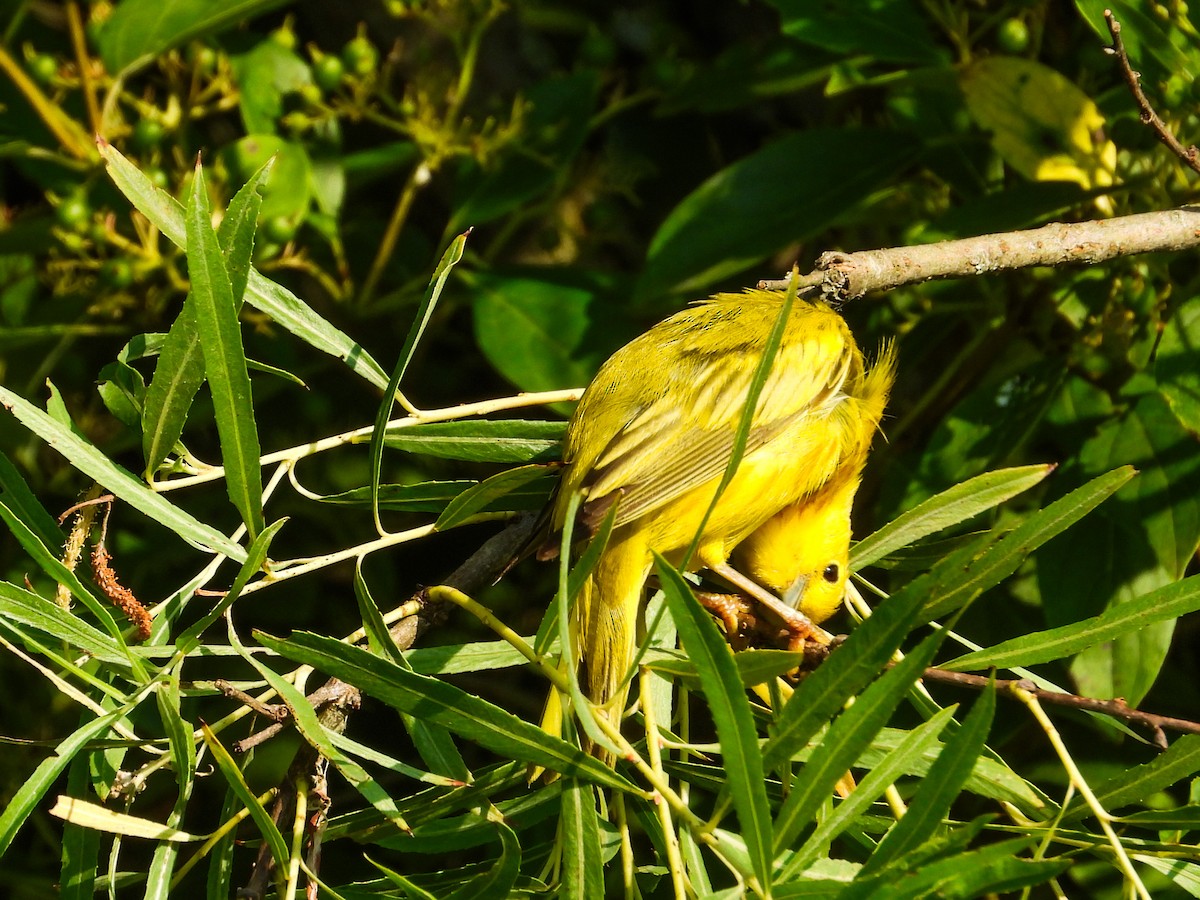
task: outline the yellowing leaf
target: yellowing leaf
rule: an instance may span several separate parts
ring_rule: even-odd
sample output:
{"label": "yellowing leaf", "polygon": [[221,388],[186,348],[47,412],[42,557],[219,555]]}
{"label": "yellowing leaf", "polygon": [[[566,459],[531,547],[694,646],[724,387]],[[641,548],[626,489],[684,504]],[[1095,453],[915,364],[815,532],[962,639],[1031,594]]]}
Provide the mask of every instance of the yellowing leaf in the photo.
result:
{"label": "yellowing leaf", "polygon": [[94,830],[153,840],[163,840],[175,842],[188,842],[204,840],[209,835],[195,835],[143,818],[110,810],[100,805],[87,801],[60,795],[48,813],[71,823]]}
{"label": "yellowing leaf", "polygon": [[[970,114],[981,127],[990,132],[994,149],[1010,167],[1033,181],[1071,181],[1088,190],[1112,186],[1116,160],[1116,147],[1103,136],[1104,119],[1093,101],[1060,73],[1030,60],[993,56],[973,63],[961,70],[960,81]],[[1102,212],[1112,212],[1107,198],[1098,198],[1097,205]]]}

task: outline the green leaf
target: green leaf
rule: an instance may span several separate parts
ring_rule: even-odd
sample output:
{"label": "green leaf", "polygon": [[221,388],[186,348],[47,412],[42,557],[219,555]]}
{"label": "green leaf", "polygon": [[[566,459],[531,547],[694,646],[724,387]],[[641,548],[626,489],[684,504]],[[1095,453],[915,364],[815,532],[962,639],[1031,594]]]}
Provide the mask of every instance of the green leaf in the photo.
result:
{"label": "green leaf", "polygon": [[1170,879],[1178,887],[1193,897],[1200,897],[1200,865],[1180,859],[1160,859],[1149,854],[1131,854],[1132,858],[1154,869]]}
{"label": "green leaf", "polygon": [[[249,135],[221,150],[221,157],[235,178],[249,181],[266,166],[271,165],[270,181],[265,186],[261,203],[260,218],[265,221],[281,217],[295,223],[302,219],[309,209],[311,196],[312,162],[303,144],[275,136],[268,131],[262,132],[248,127]],[[309,67],[296,58],[306,73]],[[268,40],[263,45],[278,46]],[[281,52],[291,55],[289,51],[279,48]]]}
{"label": "green leaf", "polygon": [[[321,317],[289,291],[252,269],[249,274],[245,298],[247,303],[269,316],[282,327],[319,350],[345,361],[350,369],[377,388],[382,388],[388,383],[386,374],[362,347]],[[184,210],[174,198],[154,185],[145,175],[109,144],[102,143],[99,150],[112,180],[136,208],[177,247],[186,248],[186,234]]]}
{"label": "green leaf", "polygon": [[228,630],[230,644],[235,647],[246,662],[253,666],[285,703],[292,714],[292,720],[304,739],[320,754],[321,758],[330,762],[354,789],[394,826],[405,832],[411,830],[390,795],[362,766],[342,752],[335,742],[329,730],[320,720],[313,706],[303,693],[294,685],[246,651],[240,642],[230,619]]}
{"label": "green leaf", "polygon": [[499,857],[487,871],[471,879],[454,892],[448,895],[447,900],[473,900],[480,897],[507,897],[518,875],[521,859],[520,844],[513,830],[502,822],[495,822],[495,826],[501,838],[502,851]]}
{"label": "green leaf", "polygon": [[853,825],[886,790],[909,770],[913,762],[938,744],[937,738],[952,716],[954,707],[941,710],[925,722],[905,734],[901,742],[868,771],[850,794],[836,806],[831,814],[823,818],[799,850],[787,861],[783,877],[796,876],[816,861],[831,842]]}
{"label": "green leaf", "polygon": [[927,622],[970,603],[984,591],[1011,575],[1031,552],[1087,515],[1130,480],[1136,472],[1126,465],[1098,477],[1028,517],[1022,524],[974,558],[961,559],[955,554],[927,575],[915,580],[910,585],[920,585],[931,598],[926,604],[921,617]]}
{"label": "green leaf", "polygon": [[775,820],[775,851],[781,852],[792,844],[801,831],[813,820],[819,807],[830,795],[835,785],[853,765],[930,663],[946,632],[943,628],[927,637],[901,661],[890,668],[858,696],[853,704],[834,721],[818,747],[813,751]]}
{"label": "green leaf", "polygon": [[239,597],[251,578],[264,568],[270,546],[275,536],[288,520],[284,518],[276,521],[264,528],[251,544],[235,578],[223,597],[207,613],[177,636],[175,643],[178,652],[185,655],[189,654],[198,647],[203,633],[223,615]]}
{"label": "green leaf", "polygon": [[844,223],[883,186],[895,183],[896,174],[913,162],[919,145],[904,133],[870,129],[830,129],[814,128],[782,138],[717,173],[684,199],[667,217],[652,240],[636,296],[646,300],[665,294],[694,294],[750,266],[782,248],[824,232],[835,219]]}
{"label": "green leaf", "polygon": [[240,309],[248,280],[253,252],[255,233],[264,201],[262,188],[273,173],[276,161],[272,158],[265,161],[242,186],[229,203],[217,230],[217,238],[225,259],[235,306]]}
{"label": "green leaf", "polygon": [[946,528],[958,525],[1032,487],[1044,480],[1054,469],[1054,465],[1033,465],[990,472],[965,481],[904,512],[890,523],[856,544],[851,551],[851,566],[856,569],[869,565],[899,549]]}
{"label": "green leaf", "polygon": [[[63,829],[61,863],[58,892],[58,900],[92,900],[96,891],[95,883],[99,857],[101,835],[98,831],[67,822]],[[82,797],[89,786],[90,778],[87,754],[78,754],[70,764],[66,793],[70,797]]]}
{"label": "green leaf", "polygon": [[[161,345],[154,377],[146,393],[142,414],[143,449],[148,480],[180,439],[192,402],[204,379],[204,359],[196,322],[195,299],[189,291],[180,312]],[[259,188],[270,172],[269,161],[240,189],[231,202],[218,228],[217,238],[225,255],[235,305],[240,308],[248,279],[261,197]]]}
{"label": "green leaf", "polygon": [[384,441],[388,448],[434,457],[474,462],[515,463],[547,462],[559,459],[561,455],[561,442],[566,429],[566,421],[494,420],[466,420],[388,428]]}
{"label": "green leaf", "polygon": [[1142,596],[1109,608],[1102,614],[1080,622],[1015,638],[940,664],[942,668],[960,671],[1033,665],[1065,658],[1082,650],[1135,633],[1139,629],[1161,621],[1173,620],[1200,609],[1200,574],[1162,587]]}
{"label": "green leaf", "polygon": [[964,852],[948,858],[929,862],[914,870],[906,877],[895,876],[878,883],[870,897],[891,900],[924,900],[929,897],[953,898],[960,900],[1004,893],[1047,882],[1072,866],[1071,859],[1039,860],[1027,859],[1017,855],[1027,848],[1033,838],[1022,837],[992,845],[980,850]]}
{"label": "green leaf", "polygon": [[[230,61],[238,91],[237,96],[246,133],[252,136],[274,135],[277,121],[284,113],[284,95],[297,92],[313,83],[311,67],[294,52],[269,36],[259,41],[250,51],[230,56]],[[307,205],[307,194],[303,198]]]}
{"label": "green leaf", "polygon": [[169,330],[160,352],[153,379],[147,389],[142,412],[142,441],[148,481],[170,453],[180,438],[195,396],[204,380],[204,359],[196,324],[195,301],[190,291],[179,313]]}
{"label": "green leaf", "polygon": [[876,847],[859,875],[864,878],[885,868],[889,863],[915,849],[929,839],[941,825],[963,786],[970,777],[984,749],[995,710],[994,681],[976,701],[961,727],[946,743],[934,764],[920,783],[904,815],[888,832]]}
{"label": "green leaf", "polygon": [[7,619],[30,626],[69,644],[73,650],[83,652],[94,658],[106,663],[124,667],[129,665],[130,658],[113,638],[101,632],[69,611],[65,611],[49,600],[7,582],[0,582],[0,613]]}
{"label": "green leaf", "polygon": [[613,291],[613,279],[596,274],[571,272],[553,278],[541,273],[536,278],[515,273],[473,273],[468,282],[474,293],[473,314],[476,343],[494,368],[515,386],[524,391],[542,391],[587,385],[606,352],[618,346],[617,329],[610,314],[598,315],[604,297]]}
{"label": "green leaf", "polygon": [[465,523],[473,516],[493,506],[504,497],[537,481],[546,480],[549,474],[545,466],[531,465],[507,470],[489,478],[479,484],[465,490],[450,502],[435,524],[436,530],[445,531]]}
{"label": "green leaf", "polygon": [[594,790],[590,784],[573,778],[566,778],[563,782],[559,841],[562,848],[562,871],[558,896],[575,900],[590,900],[604,895],[604,875],[601,854],[601,839],[595,804]]}
{"label": "green leaf", "polygon": [[827,52],[845,56],[867,55],[890,63],[947,64],[946,53],[933,38],[929,29],[929,18],[922,14],[918,5],[890,0],[845,0],[835,4],[815,5],[805,0],[770,0],[770,4],[779,10],[782,33]]}
{"label": "green leaf", "polygon": [[1073,181],[1086,189],[1112,186],[1116,159],[1116,147],[1103,137],[1104,119],[1094,102],[1065,76],[1035,60],[998,56],[979,57],[960,69],[960,82],[969,112],[983,130],[989,132],[994,149],[1005,162],[1030,181]]}
{"label": "green leaf", "polygon": [[[379,505],[381,509],[405,512],[428,512],[441,513],[449,503],[481,482],[471,480],[459,480],[410,484],[380,484]],[[543,466],[541,478],[522,486],[515,487],[485,506],[481,511],[535,511],[544,508],[559,477],[553,470]],[[317,498],[320,502],[346,506],[369,507],[371,502],[370,488],[357,488],[340,493]]]}
{"label": "green leaf", "polygon": [[[1200,773],[1200,735],[1187,734],[1176,739],[1167,750],[1147,763],[1132,767],[1107,780],[1093,786],[1093,794],[1105,810],[1112,811],[1131,804],[1142,803],[1157,792]],[[1082,798],[1076,797],[1064,815],[1064,822],[1092,815],[1091,809]]]}
{"label": "green leaf", "polygon": [[900,646],[914,623],[925,597],[922,591],[902,589],[880,604],[867,619],[856,628],[843,645],[832,652],[828,659],[805,679],[778,714],[772,735],[763,747],[764,762],[769,770],[777,768],[803,749],[811,738],[842,709],[848,699],[877,677]]}
{"label": "green leaf", "polygon": [[262,805],[251,790],[235,760],[206,723],[201,723],[202,735],[211,756],[224,777],[228,785],[250,817],[267,844],[276,866],[285,867],[290,854],[288,847],[271,815]]}
{"label": "green leaf", "polygon": [[58,524],[32,492],[23,477],[7,456],[0,451],[0,498],[13,515],[25,524],[41,543],[48,547],[58,548],[64,544],[65,536]]}
{"label": "green leaf", "polygon": [[17,832],[48,790],[53,786],[61,773],[76,756],[83,751],[89,742],[103,735],[116,723],[125,717],[135,704],[131,703],[123,706],[106,715],[94,719],[82,726],[56,746],[54,753],[42,761],[33,772],[17,788],[0,814],[0,857],[7,850]]}
{"label": "green leaf", "polygon": [[[1107,421],[1082,445],[1074,477],[1087,477],[1122,463],[1138,467],[1138,477],[1122,488],[1101,511],[1045,549],[1038,570],[1038,583],[1048,624],[1057,627],[1133,602],[1182,576],[1200,541],[1200,460],[1196,436],[1182,427],[1160,394],[1145,393],[1120,415]],[[1094,697],[1121,696],[1136,706],[1149,690],[1167,656],[1174,625],[1169,620],[1082,650],[1070,668],[1079,692]]]}
{"label": "green leaf", "polygon": [[109,73],[126,74],[149,63],[152,59],[170,49],[202,36],[219,32],[244,23],[252,17],[283,5],[287,0],[121,0],[101,29],[98,41],[101,56]]}
{"label": "green leaf", "polygon": [[195,305],[196,323],[204,355],[206,375],[212,392],[228,495],[244,521],[252,540],[264,529],[260,459],[261,452],[255,420],[251,387],[248,374],[235,301],[223,254],[211,225],[211,212],[202,168],[197,165],[187,209],[188,268]]}
{"label": "green leaf", "polygon": [[399,710],[444,727],[501,755],[535,764],[621,791],[632,791],[633,786],[602,763],[529,723],[448,683],[407,671],[362,649],[345,645],[335,640],[297,631],[286,641],[256,632],[260,643],[287,658],[310,665],[359,688],[365,693]]}
{"label": "green leaf", "polygon": [[1181,424],[1193,433],[1200,433],[1200,371],[1194,363],[1200,354],[1200,304],[1195,297],[1181,303],[1164,327],[1154,363],[1154,371],[1159,388]]}
{"label": "green leaf", "polygon": [[65,426],[18,395],[0,385],[0,403],[23,424],[61,454],[77,469],[99,483],[122,500],[202,550],[219,553],[237,561],[245,560],[245,550],[222,534],[169,502],[161,495],[151,491],[128,471],[115,464],[104,454],[76,433],[72,428]]}
{"label": "green leaf", "polygon": [[372,508],[376,529],[382,532],[383,528],[378,515],[378,490],[385,439],[386,426],[395,403],[400,384],[453,268],[462,259],[469,231],[455,238],[444,253],[432,277],[424,299],[407,334],[396,365],[384,393],[383,399],[378,409],[370,439],[370,453]]}
{"label": "green leaf", "polygon": [[773,846],[772,826],[765,788],[765,772],[754,719],[730,649],[711,617],[694,598],[687,583],[674,567],[656,553],[655,568],[686,652],[696,665],[721,746],[722,759],[730,796],[737,812],[752,871],[763,889],[769,894],[772,874]]}

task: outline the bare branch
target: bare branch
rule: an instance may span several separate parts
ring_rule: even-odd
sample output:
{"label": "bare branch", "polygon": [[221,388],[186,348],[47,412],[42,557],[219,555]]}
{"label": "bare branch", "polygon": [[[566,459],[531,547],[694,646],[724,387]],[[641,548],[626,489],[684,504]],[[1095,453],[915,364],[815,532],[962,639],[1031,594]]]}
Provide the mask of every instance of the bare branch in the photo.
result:
{"label": "bare branch", "polygon": [[1121,27],[1110,9],[1104,9],[1104,17],[1113,41],[1112,46],[1105,51],[1116,57],[1131,93],[1140,111],[1140,118],[1143,123],[1152,128],[1159,140],[1196,173],[1200,173],[1200,150],[1194,145],[1185,148],[1165,124],[1153,108],[1141,87],[1140,74],[1133,69],[1121,36]]}
{"label": "bare branch", "polygon": [[[1104,700],[1085,697],[1074,694],[1040,689],[1033,682],[1023,679],[997,679],[995,683],[998,691],[1007,691],[1013,688],[1019,688],[1035,696],[1042,703],[1094,712],[1134,725],[1148,729],[1151,733],[1153,744],[1160,749],[1166,749],[1168,745],[1164,732],[1168,730],[1191,734],[1200,734],[1200,723],[1142,711],[1129,707],[1123,698]],[[934,668],[925,671],[922,679],[976,689],[985,688],[989,683],[988,677]]]}
{"label": "bare branch", "polygon": [[[1091,265],[1119,257],[1151,252],[1176,251],[1200,246],[1200,207],[1189,207],[1072,224],[1056,223],[1025,231],[1000,233],[923,245],[846,253],[834,251],[820,255],[814,271],[798,279],[802,293],[817,294],[830,303],[841,303],[866,294],[935,279],[974,277],[987,273],[1014,270],[1038,266]],[[759,281],[758,288],[767,290],[784,290],[789,285],[787,279]]]}

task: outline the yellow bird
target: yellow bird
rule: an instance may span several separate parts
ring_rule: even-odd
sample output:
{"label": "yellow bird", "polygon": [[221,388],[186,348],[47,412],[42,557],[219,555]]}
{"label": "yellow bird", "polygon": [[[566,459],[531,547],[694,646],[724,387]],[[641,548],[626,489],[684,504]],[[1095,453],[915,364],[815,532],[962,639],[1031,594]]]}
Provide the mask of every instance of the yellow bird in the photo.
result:
{"label": "yellow bird", "polygon": [[[561,531],[572,494],[581,492],[580,522],[593,531],[616,502],[613,531],[606,549],[575,602],[572,630],[585,669],[588,695],[616,723],[625,704],[624,682],[635,656],[639,614],[654,549],[677,565],[693,542],[731,458],[736,434],[754,374],[783,304],[781,293],[752,290],[739,294],[721,294],[671,316],[617,351],[603,364],[582,397],[568,427],[564,444],[565,471],[552,514],[553,531]],[[704,568],[767,605],[777,617],[793,624],[828,618],[841,602],[847,575],[851,503],[895,373],[894,351],[886,345],[870,371],[843,318],[825,303],[795,300],[780,346],[758,400],[741,463],[706,523],[688,569]],[[554,556],[555,545],[548,542],[539,556]],[[558,718],[557,708],[547,710],[547,723]]]}

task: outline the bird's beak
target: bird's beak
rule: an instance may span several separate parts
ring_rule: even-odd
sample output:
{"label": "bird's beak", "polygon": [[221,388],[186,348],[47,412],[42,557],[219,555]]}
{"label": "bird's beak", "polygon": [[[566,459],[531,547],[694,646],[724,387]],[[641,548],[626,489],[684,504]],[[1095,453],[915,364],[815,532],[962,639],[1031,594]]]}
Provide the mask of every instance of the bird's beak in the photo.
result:
{"label": "bird's beak", "polygon": [[783,597],[783,602],[794,609],[799,609],[805,591],[810,578],[810,574],[802,574],[796,580],[788,589]]}

